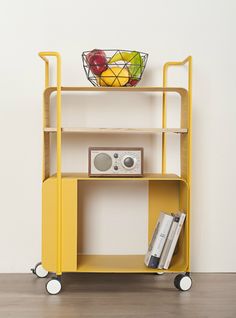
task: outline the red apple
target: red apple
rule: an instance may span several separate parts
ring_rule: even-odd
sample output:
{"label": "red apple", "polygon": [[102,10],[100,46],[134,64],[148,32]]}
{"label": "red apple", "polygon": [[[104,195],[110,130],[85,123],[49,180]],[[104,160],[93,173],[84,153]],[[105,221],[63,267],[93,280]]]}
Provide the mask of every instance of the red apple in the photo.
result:
{"label": "red apple", "polygon": [[128,84],[131,86],[136,86],[139,81],[140,80],[134,79],[131,78]]}
{"label": "red apple", "polygon": [[106,55],[104,51],[96,49],[93,49],[87,56],[87,61],[89,65],[90,69],[95,75],[99,75],[108,68],[107,63]]}

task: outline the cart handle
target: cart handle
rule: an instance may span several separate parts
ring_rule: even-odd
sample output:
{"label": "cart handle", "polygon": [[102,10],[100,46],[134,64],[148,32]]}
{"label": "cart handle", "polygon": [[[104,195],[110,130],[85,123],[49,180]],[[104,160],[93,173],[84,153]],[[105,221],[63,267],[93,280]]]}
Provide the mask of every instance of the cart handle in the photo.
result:
{"label": "cart handle", "polygon": [[46,57],[56,57],[57,61],[57,89],[60,89],[61,87],[61,57],[59,53],[57,52],[39,52],[39,56],[44,60],[45,64],[45,88],[48,88],[49,86],[49,78],[50,80],[49,71],[49,59]]}
{"label": "cart handle", "polygon": [[[167,88],[167,74],[169,67],[174,66],[182,66],[188,63],[188,94],[189,114],[189,125],[191,128],[191,124],[192,118],[191,119],[192,97],[192,56],[189,56],[182,61],[173,61],[165,63],[163,67],[163,88]],[[167,115],[166,98],[166,94],[167,93],[163,92],[162,111],[162,128],[166,128],[167,122]],[[166,138],[165,134],[163,134],[162,139],[162,173],[166,173]]]}

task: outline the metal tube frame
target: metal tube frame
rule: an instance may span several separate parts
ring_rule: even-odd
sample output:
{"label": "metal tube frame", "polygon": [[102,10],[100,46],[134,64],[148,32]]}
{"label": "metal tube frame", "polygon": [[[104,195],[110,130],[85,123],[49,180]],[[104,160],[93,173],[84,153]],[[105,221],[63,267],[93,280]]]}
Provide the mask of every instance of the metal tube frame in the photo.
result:
{"label": "metal tube frame", "polygon": [[61,55],[57,52],[40,52],[39,55],[45,62],[45,89],[49,87],[50,83],[49,60],[47,57],[55,57],[57,61],[57,77],[56,81],[57,87],[57,97],[56,101],[57,117],[57,264],[56,269],[57,267],[56,273],[59,277],[62,274],[61,269],[61,257],[62,223],[62,188],[61,165]]}
{"label": "metal tube frame", "polygon": [[[188,215],[187,238],[188,236],[187,243],[188,246],[187,251],[187,255],[188,261],[190,258],[190,236],[189,238],[190,230],[190,211],[191,189],[191,184],[192,162],[191,164],[192,156],[192,56],[188,56],[187,58],[182,61],[178,62],[168,62],[164,64],[163,71],[163,88],[167,88],[167,74],[169,67],[176,66],[182,66],[188,63],[188,109],[189,107],[188,120],[189,124],[188,131],[188,163],[187,167],[188,171],[187,176],[187,184],[188,192],[187,199]],[[166,135],[164,132],[162,135],[162,174],[166,173]],[[167,119],[167,115],[166,117],[167,111],[166,94],[167,93],[163,92],[162,115],[162,127],[166,129]],[[188,269],[187,271],[189,271],[189,267]]]}
{"label": "metal tube frame", "polygon": [[[168,62],[164,64],[163,71],[163,88],[167,88],[167,74],[169,67],[174,66],[182,66],[188,63],[188,95],[189,117],[189,133],[190,139],[189,137],[190,154],[191,152],[191,138],[192,116],[192,58],[193,57],[189,56],[187,58],[182,61],[178,62]],[[167,134],[163,133],[162,138],[162,174],[166,173],[166,135]],[[162,115],[162,128],[166,128],[167,121],[167,117],[166,112],[167,114],[166,92],[163,92]],[[189,182],[191,179],[191,160],[189,160],[188,169]]]}
{"label": "metal tube frame", "polygon": [[[45,89],[49,87],[50,79],[49,65],[49,61],[47,57],[56,57],[57,63],[57,101],[56,99],[57,108],[56,106],[57,112],[57,265],[57,269],[56,273],[59,277],[62,273],[61,268],[61,261],[62,221],[62,186],[61,163],[61,55],[57,52],[40,52],[39,55],[45,62]],[[188,169],[188,178],[187,182],[188,190],[188,212],[190,209],[190,196],[191,174],[191,164],[192,140],[191,142],[192,136],[192,57],[190,56],[184,60],[179,62],[168,62],[164,64],[163,71],[163,88],[167,88],[167,72],[170,66],[182,66],[188,63],[188,100],[189,112],[188,143],[189,148]],[[165,174],[166,172],[166,135],[164,132],[162,135],[162,173]],[[166,128],[167,121],[166,92],[163,92],[162,115],[162,128]],[[188,249],[188,260],[189,258],[189,247]],[[188,228],[188,235],[189,233],[189,226]]]}

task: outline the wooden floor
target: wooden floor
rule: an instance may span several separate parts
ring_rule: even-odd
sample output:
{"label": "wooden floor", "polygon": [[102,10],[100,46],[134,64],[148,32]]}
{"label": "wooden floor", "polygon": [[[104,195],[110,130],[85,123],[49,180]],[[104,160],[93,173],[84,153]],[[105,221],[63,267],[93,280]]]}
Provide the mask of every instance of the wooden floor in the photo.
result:
{"label": "wooden floor", "polygon": [[167,274],[160,276],[152,274],[63,274],[63,291],[59,295],[51,296],[46,293],[45,286],[46,279],[39,279],[31,274],[0,274],[0,318],[37,318],[41,317],[45,318],[70,317],[89,318],[93,317],[104,318],[132,318],[168,318],[176,317],[187,318],[208,317],[221,318],[236,318],[236,274],[192,274],[193,286],[189,292],[178,292],[173,285],[174,274]]}

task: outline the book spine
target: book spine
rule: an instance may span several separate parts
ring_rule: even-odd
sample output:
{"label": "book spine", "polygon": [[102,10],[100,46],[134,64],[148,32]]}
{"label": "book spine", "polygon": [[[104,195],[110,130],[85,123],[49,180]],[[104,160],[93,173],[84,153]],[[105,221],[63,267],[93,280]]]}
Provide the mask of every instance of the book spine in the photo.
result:
{"label": "book spine", "polygon": [[147,262],[144,263],[150,268],[157,268],[159,260],[160,259],[155,256],[151,254],[150,254]]}
{"label": "book spine", "polygon": [[186,215],[185,213],[181,213],[177,228],[175,232],[174,238],[173,239],[165,262],[164,269],[168,269],[174,252],[179,236],[185,219]]}
{"label": "book spine", "polygon": [[168,253],[170,249],[178,224],[179,220],[179,217],[174,217],[173,223],[172,224],[167,238],[161,256],[158,268],[161,269],[164,267]]}
{"label": "book spine", "polygon": [[151,245],[151,249],[149,248],[148,256],[145,260],[145,264],[149,267],[153,268],[157,268],[159,263],[161,254],[167,237],[174,217],[167,214],[162,213],[161,218],[161,222],[159,222],[159,224],[158,231],[154,232],[155,236],[154,236],[150,245]]}
{"label": "book spine", "polygon": [[[149,245],[148,252],[146,253],[144,262],[146,266],[153,268],[156,268],[157,265],[155,265],[155,263],[153,259],[151,261],[151,257],[154,256],[154,257],[156,256],[152,255],[154,246],[158,231],[159,231],[160,225],[161,224],[164,217],[164,213],[160,213],[159,219],[158,220],[154,231],[152,237],[151,241]],[[155,262],[157,263],[157,261]]]}
{"label": "book spine", "polygon": [[173,217],[168,215],[166,215],[163,221],[162,226],[161,228],[160,226],[160,232],[159,232],[156,240],[155,249],[155,253],[158,258],[160,258],[163,248],[165,243],[173,221]]}

